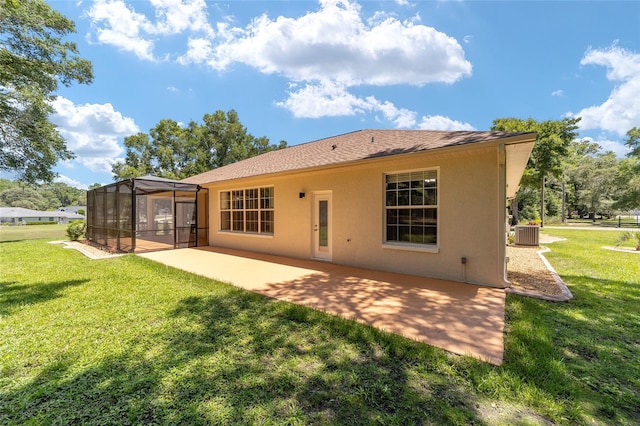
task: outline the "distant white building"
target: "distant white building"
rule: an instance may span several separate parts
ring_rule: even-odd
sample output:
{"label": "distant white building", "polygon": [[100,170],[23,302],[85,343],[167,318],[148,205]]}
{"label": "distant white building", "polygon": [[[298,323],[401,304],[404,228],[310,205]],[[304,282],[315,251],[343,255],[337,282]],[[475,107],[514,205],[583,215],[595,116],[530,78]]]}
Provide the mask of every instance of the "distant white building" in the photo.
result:
{"label": "distant white building", "polygon": [[57,210],[59,211],[70,212],[70,213],[79,214],[79,210],[86,212],[87,207],[85,206],[67,206],[65,207],[61,207]]}
{"label": "distant white building", "polygon": [[79,214],[67,211],[39,211],[18,207],[0,207],[0,223],[9,223],[17,225],[29,222],[49,222],[61,224],[66,224],[74,220],[85,220],[84,216]]}

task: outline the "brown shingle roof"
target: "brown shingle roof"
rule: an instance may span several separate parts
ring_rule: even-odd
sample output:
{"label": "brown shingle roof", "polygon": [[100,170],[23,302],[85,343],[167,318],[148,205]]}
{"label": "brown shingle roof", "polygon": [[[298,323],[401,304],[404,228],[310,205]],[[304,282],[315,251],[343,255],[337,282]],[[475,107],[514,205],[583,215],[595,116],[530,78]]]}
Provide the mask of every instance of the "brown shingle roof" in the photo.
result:
{"label": "brown shingle roof", "polygon": [[440,148],[487,142],[524,134],[518,133],[476,131],[439,131],[417,130],[375,130],[367,129],[331,137],[270,152],[184,179],[184,182],[201,184],[312,168],[326,166],[406,153],[418,152]]}

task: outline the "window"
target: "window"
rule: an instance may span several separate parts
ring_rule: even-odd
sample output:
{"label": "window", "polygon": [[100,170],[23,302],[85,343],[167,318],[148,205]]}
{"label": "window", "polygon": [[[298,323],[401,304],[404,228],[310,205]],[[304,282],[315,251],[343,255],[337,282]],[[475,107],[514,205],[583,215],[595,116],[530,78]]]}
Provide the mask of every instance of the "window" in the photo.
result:
{"label": "window", "polygon": [[268,234],[274,234],[274,187],[263,187],[261,188],[254,188],[220,192],[220,229],[224,231],[230,231],[247,233]]}
{"label": "window", "polygon": [[438,201],[437,192],[438,170],[424,170],[395,174],[386,174],[385,179],[385,191],[386,203],[385,212],[386,242],[411,244],[437,245],[437,221]]}

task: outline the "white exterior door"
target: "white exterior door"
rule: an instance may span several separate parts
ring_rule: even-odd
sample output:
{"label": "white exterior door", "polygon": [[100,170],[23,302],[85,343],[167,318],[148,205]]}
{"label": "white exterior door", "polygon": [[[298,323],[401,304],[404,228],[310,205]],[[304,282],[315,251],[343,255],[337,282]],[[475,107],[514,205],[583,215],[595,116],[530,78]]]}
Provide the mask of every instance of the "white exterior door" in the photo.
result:
{"label": "white exterior door", "polygon": [[332,211],[331,200],[332,196],[331,192],[319,192],[314,194],[313,236],[313,257],[322,260],[332,260]]}

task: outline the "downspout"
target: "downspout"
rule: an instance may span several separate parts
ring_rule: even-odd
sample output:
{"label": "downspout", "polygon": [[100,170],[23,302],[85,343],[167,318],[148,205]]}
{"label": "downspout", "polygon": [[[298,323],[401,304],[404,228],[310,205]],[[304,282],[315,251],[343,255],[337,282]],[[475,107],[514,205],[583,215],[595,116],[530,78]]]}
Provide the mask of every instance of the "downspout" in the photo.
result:
{"label": "downspout", "polygon": [[506,257],[506,232],[507,210],[507,194],[506,148],[504,143],[498,144],[498,204],[498,213],[497,252],[497,270],[498,286],[502,288],[510,287],[511,285],[507,278],[507,264],[508,260]]}

